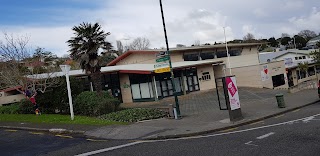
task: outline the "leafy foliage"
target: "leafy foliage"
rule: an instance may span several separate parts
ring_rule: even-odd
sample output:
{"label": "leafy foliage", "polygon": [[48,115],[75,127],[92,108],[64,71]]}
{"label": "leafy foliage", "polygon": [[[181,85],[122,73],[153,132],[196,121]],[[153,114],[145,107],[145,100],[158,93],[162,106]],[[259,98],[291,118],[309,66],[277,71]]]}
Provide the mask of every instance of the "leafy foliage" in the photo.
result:
{"label": "leafy foliage", "polygon": [[69,51],[72,58],[80,63],[81,69],[85,70],[87,74],[92,74],[93,82],[95,89],[100,93],[102,89],[101,86],[101,77],[100,75],[101,63],[98,52],[100,48],[108,51],[112,48],[111,43],[106,41],[106,36],[110,35],[110,32],[106,33],[102,30],[100,25],[97,23],[93,24],[84,22],[78,26],[74,26],[72,29],[74,32],[75,37],[73,37],[67,41],[68,45],[71,49]]}
{"label": "leafy foliage", "polygon": [[[21,101],[17,103],[19,107],[19,114],[34,114],[34,110],[33,105],[29,100],[25,99],[21,100]],[[40,110],[42,111],[41,107]]]}
{"label": "leafy foliage", "polygon": [[157,109],[147,108],[131,108],[133,109],[128,109],[103,115],[99,117],[99,118],[107,120],[123,122],[135,122],[145,120],[161,118],[165,116],[166,114],[166,113],[162,111]]}
{"label": "leafy foliage", "polygon": [[[69,105],[67,87],[66,80],[65,82],[65,77],[61,77],[61,84],[57,87],[55,87],[42,94],[38,94],[36,98],[38,103],[43,109],[42,111],[46,113],[55,113],[56,110],[62,114],[70,113],[69,112]],[[84,86],[80,84],[82,84],[81,80],[73,77],[70,77],[70,81],[71,95],[73,99],[75,99],[77,95],[84,91]]]}
{"label": "leafy foliage", "polygon": [[19,114],[19,105],[17,104],[14,104],[6,106],[1,106],[0,109],[0,114]]}
{"label": "leafy foliage", "polygon": [[97,116],[108,113],[113,112],[117,110],[121,102],[117,99],[110,96],[108,92],[103,91],[101,95],[102,96],[98,96],[97,92],[93,92],[85,91],[78,95],[75,100],[74,107],[74,113],[80,115],[93,116]]}

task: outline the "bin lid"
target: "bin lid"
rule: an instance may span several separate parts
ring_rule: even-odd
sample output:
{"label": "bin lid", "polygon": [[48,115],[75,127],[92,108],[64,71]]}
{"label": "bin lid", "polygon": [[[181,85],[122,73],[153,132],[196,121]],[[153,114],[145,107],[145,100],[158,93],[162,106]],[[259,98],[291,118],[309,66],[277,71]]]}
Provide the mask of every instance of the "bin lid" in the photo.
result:
{"label": "bin lid", "polygon": [[283,96],[283,94],[276,94],[276,96]]}

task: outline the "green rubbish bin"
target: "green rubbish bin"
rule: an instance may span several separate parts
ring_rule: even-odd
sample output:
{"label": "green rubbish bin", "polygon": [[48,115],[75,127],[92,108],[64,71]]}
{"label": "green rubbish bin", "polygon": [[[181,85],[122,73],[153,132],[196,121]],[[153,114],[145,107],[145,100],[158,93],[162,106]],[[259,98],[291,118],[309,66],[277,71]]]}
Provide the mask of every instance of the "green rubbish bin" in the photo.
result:
{"label": "green rubbish bin", "polygon": [[277,103],[279,108],[285,108],[286,107],[285,104],[283,94],[277,94],[276,97]]}

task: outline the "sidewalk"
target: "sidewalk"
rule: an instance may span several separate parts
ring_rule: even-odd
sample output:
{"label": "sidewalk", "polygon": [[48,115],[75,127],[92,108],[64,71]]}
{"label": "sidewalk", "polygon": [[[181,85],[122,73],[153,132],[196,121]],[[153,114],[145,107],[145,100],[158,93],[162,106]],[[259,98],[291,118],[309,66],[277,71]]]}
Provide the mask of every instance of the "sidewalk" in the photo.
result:
{"label": "sidewalk", "polygon": [[[109,139],[149,139],[166,138],[188,136],[207,133],[235,127],[243,124],[247,124],[286,112],[318,101],[319,99],[316,90],[305,90],[294,93],[288,93],[284,90],[259,89],[257,88],[239,88],[241,108],[244,119],[237,122],[230,122],[227,110],[220,110],[218,105],[215,91],[211,91],[199,93],[191,94],[184,97],[179,97],[182,119],[178,120],[164,118],[160,119],[139,122],[129,125],[103,126],[70,125],[61,125],[18,123],[8,123],[0,122],[0,127],[5,128],[19,128],[24,129],[49,131],[49,129],[64,129],[68,132],[82,133],[90,137],[95,137]],[[286,108],[278,108],[277,105],[275,95],[279,93],[284,94]],[[169,100],[162,100],[162,105],[168,104]]]}

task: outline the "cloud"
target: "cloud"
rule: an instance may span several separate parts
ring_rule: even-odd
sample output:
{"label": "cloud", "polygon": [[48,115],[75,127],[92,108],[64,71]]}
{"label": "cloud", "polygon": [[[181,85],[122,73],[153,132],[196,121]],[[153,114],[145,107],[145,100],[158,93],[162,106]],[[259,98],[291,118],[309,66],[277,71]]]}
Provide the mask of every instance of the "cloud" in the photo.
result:
{"label": "cloud", "polygon": [[308,29],[310,30],[319,32],[320,30],[319,24],[320,22],[320,11],[315,7],[313,7],[312,10],[308,16],[295,17],[289,18],[291,19],[287,20],[299,29]]}
{"label": "cloud", "polygon": [[256,17],[267,17],[268,16],[267,11],[266,13],[263,9],[259,8],[256,8],[256,10],[255,8],[253,12]]}
{"label": "cloud", "polygon": [[69,49],[66,43],[65,43],[72,35],[71,27],[64,26],[66,27],[17,27],[3,28],[8,34],[23,35],[25,35],[29,37],[29,45],[33,48],[39,47],[44,48],[45,48],[45,50],[51,51],[60,56],[67,54],[68,49]]}
{"label": "cloud", "polygon": [[[294,34],[304,29],[308,29],[320,32],[318,25],[320,22],[320,12],[313,6],[320,6],[320,0],[314,0],[305,1],[299,0],[246,0],[242,1],[226,0],[222,1],[214,0],[162,0],[169,42],[170,46],[173,47],[177,44],[192,45],[197,39],[202,43],[224,42],[224,31],[223,27],[225,27],[227,40],[240,39],[249,32],[258,38],[268,38],[274,36],[279,36],[283,33]],[[128,44],[136,37],[145,37],[150,39],[151,43],[151,48],[165,47],[165,42],[160,10],[159,0],[128,0],[106,1],[89,1],[100,5],[95,9],[81,9],[63,10],[59,9],[59,14],[53,14],[57,11],[50,11],[53,13],[50,18],[44,24],[33,19],[33,23],[6,26],[2,25],[0,19],[0,28],[14,33],[25,34],[29,34],[33,46],[37,46],[45,48],[61,56],[69,49],[65,42],[72,37],[72,27],[83,22],[97,22],[101,23],[103,30],[112,34],[106,38],[116,47],[116,40],[121,40],[124,45]],[[28,17],[23,21],[28,23]],[[79,0],[84,3],[87,1]]]}
{"label": "cloud", "polygon": [[300,9],[304,7],[304,2],[300,1],[295,1],[289,0],[291,1],[286,1],[284,5],[284,9],[293,10]]}

